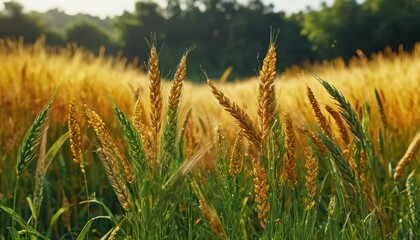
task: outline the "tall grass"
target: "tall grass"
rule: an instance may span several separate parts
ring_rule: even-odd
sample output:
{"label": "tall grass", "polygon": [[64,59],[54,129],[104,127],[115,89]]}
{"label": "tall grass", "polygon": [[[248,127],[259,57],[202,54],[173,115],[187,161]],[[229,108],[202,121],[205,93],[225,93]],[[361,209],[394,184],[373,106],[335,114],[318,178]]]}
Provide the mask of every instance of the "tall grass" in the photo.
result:
{"label": "tall grass", "polygon": [[[414,88],[419,85],[420,77],[415,70],[420,62],[418,46],[412,54],[383,52],[368,62],[364,59],[352,61],[349,67],[341,66],[339,61],[313,67],[319,74],[295,77],[292,70],[279,77],[276,71],[278,45],[270,42],[256,80],[250,80],[244,83],[222,83],[203,74],[208,86],[192,86],[186,82],[189,50],[183,55],[171,81],[163,82],[156,45],[151,45],[147,73],[140,73],[122,59],[96,58],[78,49],[50,49],[39,42],[32,47],[4,39],[1,43],[0,59],[7,59],[5,70],[0,72],[8,86],[13,86],[14,95],[1,95],[2,114],[10,110],[10,117],[1,128],[2,143],[13,141],[12,145],[3,145],[1,160],[0,236],[4,238],[79,239],[256,239],[377,239],[400,238],[414,239],[418,237],[419,208],[417,198],[420,181],[412,171],[418,167],[419,114],[410,114],[410,110],[420,102]],[[44,98],[54,85],[36,86],[31,93],[29,80],[41,83],[47,78],[55,79],[61,64],[68,64],[59,88],[50,99]],[[38,94],[39,104],[28,102],[26,93]],[[40,111],[33,119],[23,119],[24,108],[30,113]],[[13,138],[9,125],[23,141],[18,145]],[[16,130],[17,126],[29,128],[25,136]],[[17,171],[4,172],[12,164]],[[19,80],[13,84],[11,79],[17,76]],[[398,82],[405,83],[403,92]],[[97,87],[108,80],[106,87]],[[75,75],[69,71],[79,69]],[[383,78],[391,74],[396,78]],[[345,79],[355,77],[351,83]]]}

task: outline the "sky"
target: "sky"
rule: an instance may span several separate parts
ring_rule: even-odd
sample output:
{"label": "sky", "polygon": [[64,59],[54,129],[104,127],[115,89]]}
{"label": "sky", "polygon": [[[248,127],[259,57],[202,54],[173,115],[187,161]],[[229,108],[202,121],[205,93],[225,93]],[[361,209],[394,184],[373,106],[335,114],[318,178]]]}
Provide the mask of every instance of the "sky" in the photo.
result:
{"label": "sky", "polygon": [[[104,18],[108,16],[114,17],[113,16],[121,15],[125,10],[132,11],[134,10],[134,5],[137,0],[18,0],[24,7],[24,12],[33,11],[44,12],[50,9],[57,8],[69,14],[83,13]],[[262,0],[266,3],[272,3],[275,7],[275,11],[283,11],[287,13],[293,13],[301,10],[305,10],[307,6],[311,6],[314,9],[318,9],[323,1],[330,5],[335,0]],[[162,6],[166,6],[166,0],[154,0]],[[0,10],[4,9],[3,3],[9,0],[0,0]],[[240,2],[245,0],[239,0]]]}

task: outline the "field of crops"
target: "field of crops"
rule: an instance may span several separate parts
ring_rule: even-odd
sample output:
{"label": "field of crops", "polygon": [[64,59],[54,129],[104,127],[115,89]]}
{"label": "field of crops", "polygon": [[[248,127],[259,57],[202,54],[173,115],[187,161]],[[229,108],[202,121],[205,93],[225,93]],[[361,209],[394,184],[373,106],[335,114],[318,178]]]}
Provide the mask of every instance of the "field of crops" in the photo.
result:
{"label": "field of crops", "polygon": [[420,239],[420,206],[419,201],[420,179],[416,173],[420,166],[418,150],[420,142],[420,44],[410,52],[385,50],[367,59],[361,51],[347,65],[340,59],[308,66],[304,69],[292,68],[283,73],[276,71],[278,53],[283,47],[269,42],[256,77],[240,81],[227,80],[218,76],[207,76],[204,65],[202,84],[188,83],[188,68],[198,68],[197,60],[189,61],[193,53],[186,52],[172,71],[159,69],[159,57],[155,47],[150,50],[146,72],[140,71],[136,63],[129,63],[124,57],[104,58],[104,51],[95,56],[75,46],[60,49],[46,46],[41,38],[34,46],[8,40],[0,41],[0,239],[162,239]]}

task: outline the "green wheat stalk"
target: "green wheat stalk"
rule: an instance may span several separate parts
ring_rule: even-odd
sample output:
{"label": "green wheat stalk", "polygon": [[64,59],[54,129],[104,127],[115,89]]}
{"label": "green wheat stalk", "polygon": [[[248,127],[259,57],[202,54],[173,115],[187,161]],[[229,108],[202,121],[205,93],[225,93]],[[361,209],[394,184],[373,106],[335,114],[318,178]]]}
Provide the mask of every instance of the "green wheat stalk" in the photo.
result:
{"label": "green wheat stalk", "polygon": [[127,116],[121,108],[114,102],[112,102],[114,111],[118,121],[123,128],[124,137],[126,140],[128,145],[129,151],[128,151],[130,159],[137,173],[145,173],[147,166],[146,161],[146,157],[140,135],[136,130]]}

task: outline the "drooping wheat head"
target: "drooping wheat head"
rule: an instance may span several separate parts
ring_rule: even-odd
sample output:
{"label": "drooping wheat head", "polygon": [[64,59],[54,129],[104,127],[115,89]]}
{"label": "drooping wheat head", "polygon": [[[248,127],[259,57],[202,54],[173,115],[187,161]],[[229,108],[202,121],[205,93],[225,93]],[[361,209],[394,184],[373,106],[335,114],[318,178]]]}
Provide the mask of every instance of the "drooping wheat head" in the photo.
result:
{"label": "drooping wheat head", "polygon": [[85,106],[85,112],[88,118],[88,122],[93,128],[103,148],[109,149],[114,157],[117,159],[115,166],[122,165],[124,173],[126,179],[130,184],[134,183],[136,177],[133,169],[127,159],[123,156],[118,148],[116,143],[114,139],[107,128],[106,128],[105,124],[99,115],[94,111]]}
{"label": "drooping wheat head", "polygon": [[339,90],[335,88],[335,87],[324,80],[320,79],[319,77],[315,77],[323,86],[329,94],[338,104],[341,116],[345,121],[355,140],[357,140],[364,148],[366,145],[366,137],[361,124],[359,120],[358,121],[358,116],[352,107],[350,103]]}
{"label": "drooping wheat head", "polygon": [[129,211],[133,206],[131,195],[127,187],[119,176],[118,168],[116,168],[116,160],[110,150],[103,148],[98,148],[97,152],[102,162],[109,180],[113,189],[116,194],[119,201],[121,205],[125,211]]}
{"label": "drooping wheat head", "polygon": [[350,142],[350,138],[348,134],[347,130],[343,121],[341,117],[340,118],[340,114],[331,107],[328,105],[326,105],[325,108],[333,118],[338,128],[340,135],[341,139],[342,139],[346,146],[348,146]]}
{"label": "drooping wheat head", "polygon": [[76,102],[74,98],[71,98],[70,103],[69,101],[68,118],[68,124],[70,135],[70,143],[71,151],[73,155],[73,161],[78,164],[79,164],[81,172],[83,173],[85,172],[83,156],[81,145],[82,144],[81,137],[80,129],[76,116],[76,105],[75,107]]}
{"label": "drooping wheat head", "polygon": [[394,178],[395,180],[399,180],[403,174],[406,167],[412,160],[420,144],[420,132],[418,132],[413,139],[410,144],[406,152],[402,158],[399,161],[395,169]]}
{"label": "drooping wheat head", "polygon": [[314,155],[313,149],[311,147],[307,147],[304,153],[306,158],[305,165],[307,172],[306,178],[305,185],[307,192],[307,196],[305,200],[306,205],[306,209],[309,210],[313,208],[315,204],[315,198],[317,190],[317,184],[318,168],[318,164],[316,159]]}
{"label": "drooping wheat head", "polygon": [[199,201],[199,207],[204,216],[209,223],[210,227],[212,231],[217,237],[219,239],[226,239],[226,237],[219,219],[211,209],[204,198],[200,198]]}
{"label": "drooping wheat head", "polygon": [[233,102],[214,86],[212,82],[207,78],[207,82],[210,87],[213,94],[218,101],[220,105],[222,105],[226,111],[230,113],[232,117],[234,117],[237,122],[239,126],[243,131],[244,136],[256,147],[259,148],[260,144],[261,136],[260,132],[255,126],[248,114],[235,103]]}
{"label": "drooping wheat head", "polygon": [[243,154],[242,149],[243,145],[242,140],[242,134],[240,130],[237,134],[232,152],[229,164],[229,173],[231,177],[235,179],[240,173],[242,171],[243,163]]}
{"label": "drooping wheat head", "polygon": [[331,132],[329,126],[328,126],[326,117],[324,115],[321,110],[318,102],[310,87],[307,85],[306,84],[307,96],[310,103],[315,116],[317,121],[320,126],[322,131],[328,136],[331,136]]}
{"label": "drooping wheat head", "polygon": [[340,178],[340,184],[342,185],[342,189],[348,205],[353,212],[360,215],[360,208],[357,189],[357,180],[353,169],[350,164],[350,162],[344,155],[344,154],[337,144],[329,138],[322,134],[320,136],[325,145],[328,149],[331,156],[331,160],[334,164],[337,170],[338,175]]}
{"label": "drooping wheat head", "polygon": [[313,132],[302,126],[296,126],[297,129],[302,133],[311,139],[312,143],[316,145],[318,150],[324,157],[326,155],[328,150],[322,141],[320,137]]}
{"label": "drooping wheat head", "polygon": [[255,197],[255,201],[257,204],[258,218],[260,219],[260,223],[261,227],[265,229],[267,225],[268,215],[269,210],[270,212],[270,204],[268,200],[268,196],[269,186],[268,181],[267,174],[263,166],[257,158],[252,158],[253,173],[254,185]]}
{"label": "drooping wheat head", "polygon": [[270,133],[271,128],[273,124],[276,108],[276,103],[275,88],[274,79],[276,74],[276,70],[275,66],[276,62],[276,47],[272,42],[269,47],[268,51],[263,61],[262,69],[260,70],[258,78],[259,79],[258,96],[258,117],[259,129],[261,133],[261,139],[263,142],[266,141]]}

